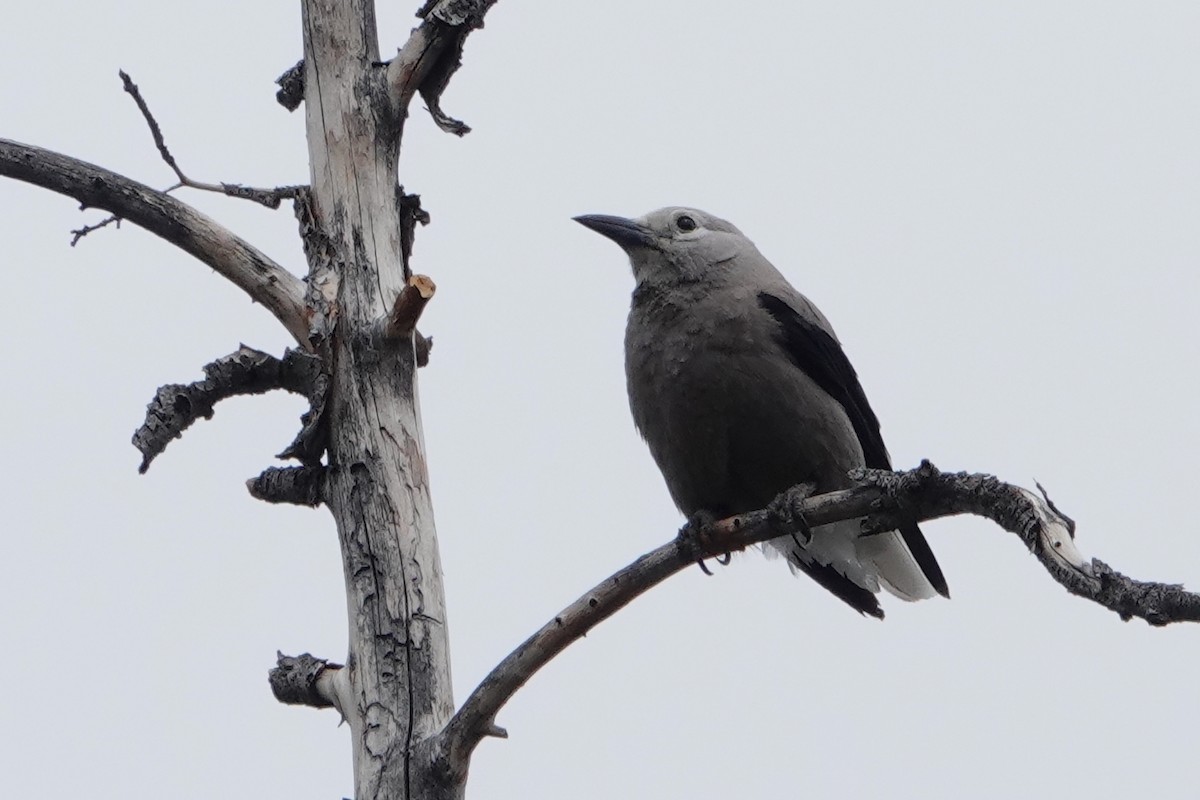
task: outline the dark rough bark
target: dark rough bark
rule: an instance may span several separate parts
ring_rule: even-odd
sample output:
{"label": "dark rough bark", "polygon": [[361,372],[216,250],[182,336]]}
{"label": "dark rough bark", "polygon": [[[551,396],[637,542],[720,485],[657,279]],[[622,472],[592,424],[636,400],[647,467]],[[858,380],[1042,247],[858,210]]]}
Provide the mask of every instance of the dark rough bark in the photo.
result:
{"label": "dark rough bark", "polygon": [[305,466],[301,467],[272,467],[265,470],[257,477],[247,481],[247,489],[253,497],[267,502],[300,505],[315,507],[324,502],[325,492],[326,468],[318,466]]}
{"label": "dark rough bark", "polygon": [[[216,402],[238,395],[261,394],[278,388],[311,397],[322,386],[320,362],[312,355],[289,349],[282,360],[244,345],[235,352],[204,366],[205,379],[189,384],[171,384],[162,386],[148,405],[145,422],[134,434],[132,442],[144,456],[138,472],[146,473],[152,460],[199,418],[211,419]],[[305,416],[306,430],[310,417],[320,417],[311,413]]]}
{"label": "dark rough bark", "polygon": [[275,83],[281,87],[276,94],[277,101],[289,111],[295,111],[303,101],[305,92],[304,77],[304,64],[302,60],[281,74]]}
{"label": "dark rough bark", "polygon": [[335,702],[318,687],[318,681],[327,669],[342,669],[343,665],[333,663],[315,657],[307,653],[293,657],[277,653],[277,667],[270,671],[268,678],[272,691],[277,700],[285,704],[302,705],[318,708],[326,708],[334,706]]}

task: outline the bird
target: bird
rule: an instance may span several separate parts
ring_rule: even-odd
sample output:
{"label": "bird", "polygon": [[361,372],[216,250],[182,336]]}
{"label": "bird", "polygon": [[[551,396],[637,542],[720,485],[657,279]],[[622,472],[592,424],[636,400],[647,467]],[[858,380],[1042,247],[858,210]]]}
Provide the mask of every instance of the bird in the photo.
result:
{"label": "bird", "polygon": [[[635,219],[595,213],[573,219],[619,245],[629,257],[635,281],[625,335],[626,380],[631,414],[679,510],[688,518],[725,517],[768,507],[778,494],[802,483],[822,493],[854,486],[848,472],[856,467],[892,468],[876,416],[832,326],[820,310],[791,284],[738,228],[723,219],[694,208],[668,206]],[[859,519],[812,527],[809,542],[788,535],[765,542],[764,553],[784,556],[794,572],[802,572],[863,615],[884,618],[877,596],[881,588],[909,602],[949,593],[945,577],[921,530],[914,522],[882,534],[861,536]]]}

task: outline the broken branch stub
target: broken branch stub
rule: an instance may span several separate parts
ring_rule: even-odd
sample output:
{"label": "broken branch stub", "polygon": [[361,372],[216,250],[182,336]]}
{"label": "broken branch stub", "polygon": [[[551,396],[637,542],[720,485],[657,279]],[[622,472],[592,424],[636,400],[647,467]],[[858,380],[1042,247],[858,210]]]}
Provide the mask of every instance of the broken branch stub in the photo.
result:
{"label": "broken branch stub", "polygon": [[321,690],[319,683],[322,674],[328,669],[341,669],[342,665],[304,653],[298,656],[287,656],[277,651],[277,665],[269,671],[268,678],[273,694],[279,702],[292,705],[304,705],[316,708],[326,708],[335,706],[334,699]]}
{"label": "broken branch stub", "polygon": [[397,296],[389,313],[385,327],[385,337],[390,338],[398,338],[409,335],[413,332],[425,306],[434,295],[436,287],[432,279],[424,275],[412,275],[404,288]]}
{"label": "broken branch stub", "polygon": [[290,112],[296,110],[303,102],[305,90],[304,73],[304,62],[303,58],[287,70],[274,82],[281,87],[276,94],[277,101]]}
{"label": "broken branch stub", "polygon": [[247,489],[254,498],[268,502],[316,507],[324,502],[325,493],[324,488],[327,471],[324,466],[302,466],[298,467],[271,467],[266,469],[257,477],[247,481]]}

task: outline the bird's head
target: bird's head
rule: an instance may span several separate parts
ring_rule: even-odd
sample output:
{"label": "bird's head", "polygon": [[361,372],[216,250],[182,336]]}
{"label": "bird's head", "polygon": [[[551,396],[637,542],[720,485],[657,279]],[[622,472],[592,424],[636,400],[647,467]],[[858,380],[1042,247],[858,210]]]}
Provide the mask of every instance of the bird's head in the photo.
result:
{"label": "bird's head", "polygon": [[700,210],[683,207],[669,207],[654,211],[635,219],[605,215],[586,215],[575,217],[575,221],[610,239],[623,248],[630,258],[635,278],[639,283],[664,284],[712,280],[730,269],[730,262],[743,252],[754,249],[753,244],[731,223]]}

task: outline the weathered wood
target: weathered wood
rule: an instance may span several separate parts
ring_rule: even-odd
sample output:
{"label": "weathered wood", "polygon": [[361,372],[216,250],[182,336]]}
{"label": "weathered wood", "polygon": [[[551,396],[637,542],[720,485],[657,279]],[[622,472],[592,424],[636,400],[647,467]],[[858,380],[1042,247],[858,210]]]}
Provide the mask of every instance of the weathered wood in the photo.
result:
{"label": "weathered wood", "polygon": [[[153,460],[175,439],[200,418],[211,419],[216,403],[234,396],[260,394],[276,389],[281,389],[313,398],[323,389],[319,359],[303,351],[289,350],[282,359],[243,345],[236,351],[204,366],[205,379],[188,384],[168,384],[160,387],[147,407],[145,420],[132,437],[132,442],[144,456],[138,472],[145,473]],[[319,397],[314,400],[314,408],[318,408]]]}
{"label": "weathered wood", "polygon": [[324,502],[325,492],[325,483],[328,473],[324,466],[301,466],[299,467],[269,467],[260,474],[246,482],[248,491],[254,498],[268,502],[316,507]]}
{"label": "weathered wood", "polygon": [[386,338],[396,338],[411,335],[426,305],[436,292],[436,284],[426,275],[414,275],[409,278],[408,284],[395,299],[385,325],[384,334]]}
{"label": "weathered wood", "polygon": [[292,657],[277,652],[277,666],[269,673],[269,683],[276,699],[285,704],[310,706],[316,708],[336,707],[339,702],[331,681],[332,671],[343,669],[343,665],[331,663],[307,653]]}
{"label": "weathered wood", "polygon": [[308,328],[303,311],[304,288],[300,280],[248,243],[208,217],[170,195],[98,166],[48,150],[0,138],[0,175],[31,183],[74,198],[84,206],[104,209],[157,235],[192,255],[229,280],[270,311],[305,348],[309,347]]}
{"label": "weathered wood", "polygon": [[342,707],[353,740],[356,799],[447,798],[462,790],[434,780],[428,759],[413,757],[415,744],[441,730],[453,711],[445,606],[416,389],[416,362],[411,337],[389,341],[376,334],[409,276],[403,253],[397,170],[401,124],[379,63],[373,4],[370,0],[307,0],[303,5],[305,107],[311,169],[312,217],[325,241],[320,248],[310,248],[310,257],[331,263],[309,265],[316,275],[331,271],[337,275],[336,318],[329,343],[333,383],[328,409],[330,434],[325,500],[336,519],[345,570],[350,633],[349,654],[344,671],[346,702]]}

